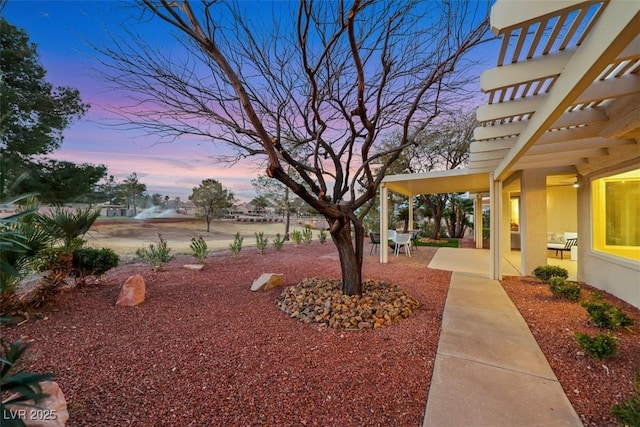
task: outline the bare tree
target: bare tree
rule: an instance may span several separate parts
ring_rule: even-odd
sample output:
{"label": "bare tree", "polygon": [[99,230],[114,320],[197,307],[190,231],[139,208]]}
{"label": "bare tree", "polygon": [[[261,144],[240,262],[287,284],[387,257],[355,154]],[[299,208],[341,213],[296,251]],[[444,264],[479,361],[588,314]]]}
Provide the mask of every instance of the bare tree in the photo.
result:
{"label": "bare tree", "polygon": [[[142,13],[164,21],[177,31],[188,56],[175,55],[153,49],[136,33],[118,41],[116,47],[102,49],[106,65],[112,67],[110,78],[136,101],[126,115],[129,126],[140,126],[163,141],[173,141],[184,135],[198,135],[234,150],[227,160],[257,155],[266,160],[266,175],[279,181],[326,218],[340,257],[344,294],[361,294],[364,229],[361,221],[375,201],[375,193],[389,166],[439,112],[440,105],[468,82],[455,72],[465,53],[483,40],[488,28],[487,11],[490,3],[455,1],[300,1],[296,8],[289,1],[277,4],[278,15],[270,21],[260,21],[266,14],[253,19],[242,8],[259,7],[259,3],[208,1],[141,0]],[[376,140],[393,130],[399,130],[398,144],[383,151],[376,148]],[[298,179],[287,173],[289,167],[296,171]]]}

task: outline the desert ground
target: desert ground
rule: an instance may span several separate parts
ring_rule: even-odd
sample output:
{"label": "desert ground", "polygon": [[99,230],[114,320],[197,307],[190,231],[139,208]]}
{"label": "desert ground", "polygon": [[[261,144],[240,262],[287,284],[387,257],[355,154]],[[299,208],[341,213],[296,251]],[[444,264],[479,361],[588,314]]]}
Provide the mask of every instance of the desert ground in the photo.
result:
{"label": "desert ground", "polygon": [[[207,232],[206,222],[192,217],[160,219],[99,218],[85,236],[88,244],[93,247],[100,248],[109,248],[122,255],[134,254],[137,249],[158,241],[158,233],[160,233],[174,253],[190,254],[189,246],[191,238],[201,236],[205,239],[209,249],[213,251],[227,250],[237,231],[244,238],[243,246],[255,246],[256,242],[255,233],[263,232],[266,238],[271,242],[277,234],[284,235],[285,229],[285,222],[241,222],[237,220],[217,220],[211,222],[210,232]],[[306,219],[291,218],[290,232],[303,229],[305,224],[314,225],[313,221]],[[318,231],[314,229],[314,240],[317,240]]]}

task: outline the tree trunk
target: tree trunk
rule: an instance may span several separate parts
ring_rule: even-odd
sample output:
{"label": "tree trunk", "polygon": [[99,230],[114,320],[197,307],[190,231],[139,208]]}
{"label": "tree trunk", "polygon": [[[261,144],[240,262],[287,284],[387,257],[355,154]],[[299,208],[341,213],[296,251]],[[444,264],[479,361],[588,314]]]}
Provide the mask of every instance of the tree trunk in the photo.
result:
{"label": "tree trunk", "polygon": [[454,237],[461,238],[465,236],[463,236],[464,230],[463,224],[462,211],[461,209],[458,205],[456,208],[456,227],[455,225],[456,231],[456,236]]}
{"label": "tree trunk", "polygon": [[342,278],[342,288],[343,294],[351,296],[362,294],[362,270],[364,231],[362,223],[354,223],[356,237],[354,242],[351,236],[351,223],[348,219],[344,220],[339,220],[340,224],[336,224],[337,220],[330,218],[326,218],[331,225],[330,232],[333,241],[338,251],[341,266]]}
{"label": "tree trunk", "polygon": [[443,214],[441,210],[437,209],[435,211],[434,209],[433,222],[433,229],[432,234],[430,238],[434,240],[439,240],[440,238],[440,232],[442,221]]}
{"label": "tree trunk", "polygon": [[434,240],[439,240],[441,236],[440,235],[440,230],[448,197],[447,195],[433,195],[432,197],[424,196],[424,201],[430,208],[432,212],[433,222],[433,226],[432,235],[429,237]]}
{"label": "tree trunk", "polygon": [[433,231],[431,234],[431,238],[434,240],[440,240],[440,229],[442,226],[442,219],[444,216],[444,210],[447,204],[447,196],[441,196],[437,195],[433,197],[436,200],[429,200],[427,197],[427,203],[431,208],[432,213],[433,211]]}
{"label": "tree trunk", "polygon": [[206,217],[207,227],[207,232],[210,232],[210,224],[212,220],[212,218],[208,216]]}
{"label": "tree trunk", "polygon": [[445,222],[445,226],[449,235],[449,236],[453,237],[455,235],[452,229],[451,222],[449,216],[445,216],[444,218]]}

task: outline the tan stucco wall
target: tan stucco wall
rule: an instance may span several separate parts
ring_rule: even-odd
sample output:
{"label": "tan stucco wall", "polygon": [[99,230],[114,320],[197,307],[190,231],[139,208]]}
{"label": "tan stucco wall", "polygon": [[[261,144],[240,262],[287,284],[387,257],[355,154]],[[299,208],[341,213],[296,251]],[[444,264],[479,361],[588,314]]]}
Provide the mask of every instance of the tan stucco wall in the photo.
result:
{"label": "tan stucco wall", "polygon": [[547,187],[547,231],[552,232],[577,232],[577,219],[578,215],[577,200],[577,189],[571,186]]}
{"label": "tan stucco wall", "polygon": [[547,209],[547,199],[546,172],[538,170],[528,170],[522,171],[521,178],[520,210],[521,222],[520,230],[521,236],[521,267],[520,271],[529,276],[534,269],[547,264],[547,216],[545,213]]}

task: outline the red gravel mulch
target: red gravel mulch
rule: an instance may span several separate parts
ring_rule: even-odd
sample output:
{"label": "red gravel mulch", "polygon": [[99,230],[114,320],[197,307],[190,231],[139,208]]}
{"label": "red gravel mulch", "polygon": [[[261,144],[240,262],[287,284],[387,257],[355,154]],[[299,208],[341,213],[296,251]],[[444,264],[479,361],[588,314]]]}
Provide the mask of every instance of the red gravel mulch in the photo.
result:
{"label": "red gravel mulch", "polygon": [[594,336],[599,333],[609,332],[592,324],[589,314],[579,303],[555,298],[547,285],[532,277],[505,277],[502,284],[507,293],[521,313],[546,357],[569,399],[585,425],[591,427],[619,426],[610,411],[613,405],[631,398],[634,394],[634,381],[636,372],[640,372],[640,310],[633,306],[607,293],[582,284],[581,300],[589,300],[591,291],[595,290],[609,303],[621,309],[635,321],[634,326],[611,332],[619,338],[618,355],[610,359],[598,360],[588,354],[579,346],[574,337],[575,331]]}
{"label": "red gravel mulch", "polygon": [[[276,308],[276,299],[283,289],[254,293],[249,291],[252,281],[264,272],[285,273],[285,285],[293,285],[308,277],[339,278],[340,270],[334,245],[315,242],[308,246],[286,245],[280,253],[257,254],[255,248],[245,248],[236,258],[226,253],[210,255],[202,272],[189,271],[180,267],[194,260],[185,256],[177,257],[160,272],[153,272],[147,264],[126,264],[106,274],[99,283],[82,290],[67,289],[47,308],[21,326],[1,328],[3,338],[33,341],[25,368],[40,372],[53,372],[69,403],[70,426],[242,425],[419,426],[422,422],[451,273],[425,268],[436,248],[420,247],[420,255],[428,254],[424,262],[379,264],[376,256],[365,259],[364,277],[396,283],[421,304],[411,317],[389,327],[356,331],[339,329],[296,321]],[[599,362],[584,352],[573,339],[575,330],[592,335],[602,331],[591,324],[585,310],[579,304],[553,298],[548,286],[532,278],[508,277],[501,283],[524,317],[578,414],[588,427],[617,425],[610,413],[611,406],[633,396],[633,375],[640,369],[640,310],[601,291],[605,300],[622,309],[636,321],[634,327],[613,333],[620,339],[619,355]],[[120,287],[128,276],[141,273],[147,282],[147,300],[137,307],[119,308],[114,306]],[[583,285],[583,299],[588,298],[590,287]]]}
{"label": "red gravel mulch", "polygon": [[[122,265],[86,289],[65,291],[46,309],[21,326],[2,328],[3,339],[32,341],[27,368],[39,372],[53,372],[69,403],[69,426],[175,425],[212,426],[288,425],[347,426],[421,426],[437,346],[450,273],[417,266],[378,263],[376,256],[366,259],[363,277],[384,280],[400,286],[421,303],[412,316],[397,324],[373,330],[350,331],[303,323],[287,316],[276,307],[276,299],[283,289],[255,293],[250,291],[251,282],[264,272],[285,273],[285,285],[293,285],[305,278],[318,276],[339,278],[340,270],[334,245],[315,242],[308,246],[286,245],[279,254],[270,248],[266,255],[259,255],[254,248],[245,248],[236,258],[227,253],[210,255],[202,272],[189,271],[180,266],[194,260],[185,256],[174,260],[158,273],[145,264]],[[140,306],[126,308],[114,307],[121,286],[128,276],[141,273],[147,282],[147,298]],[[419,248],[433,253],[435,249]]]}

